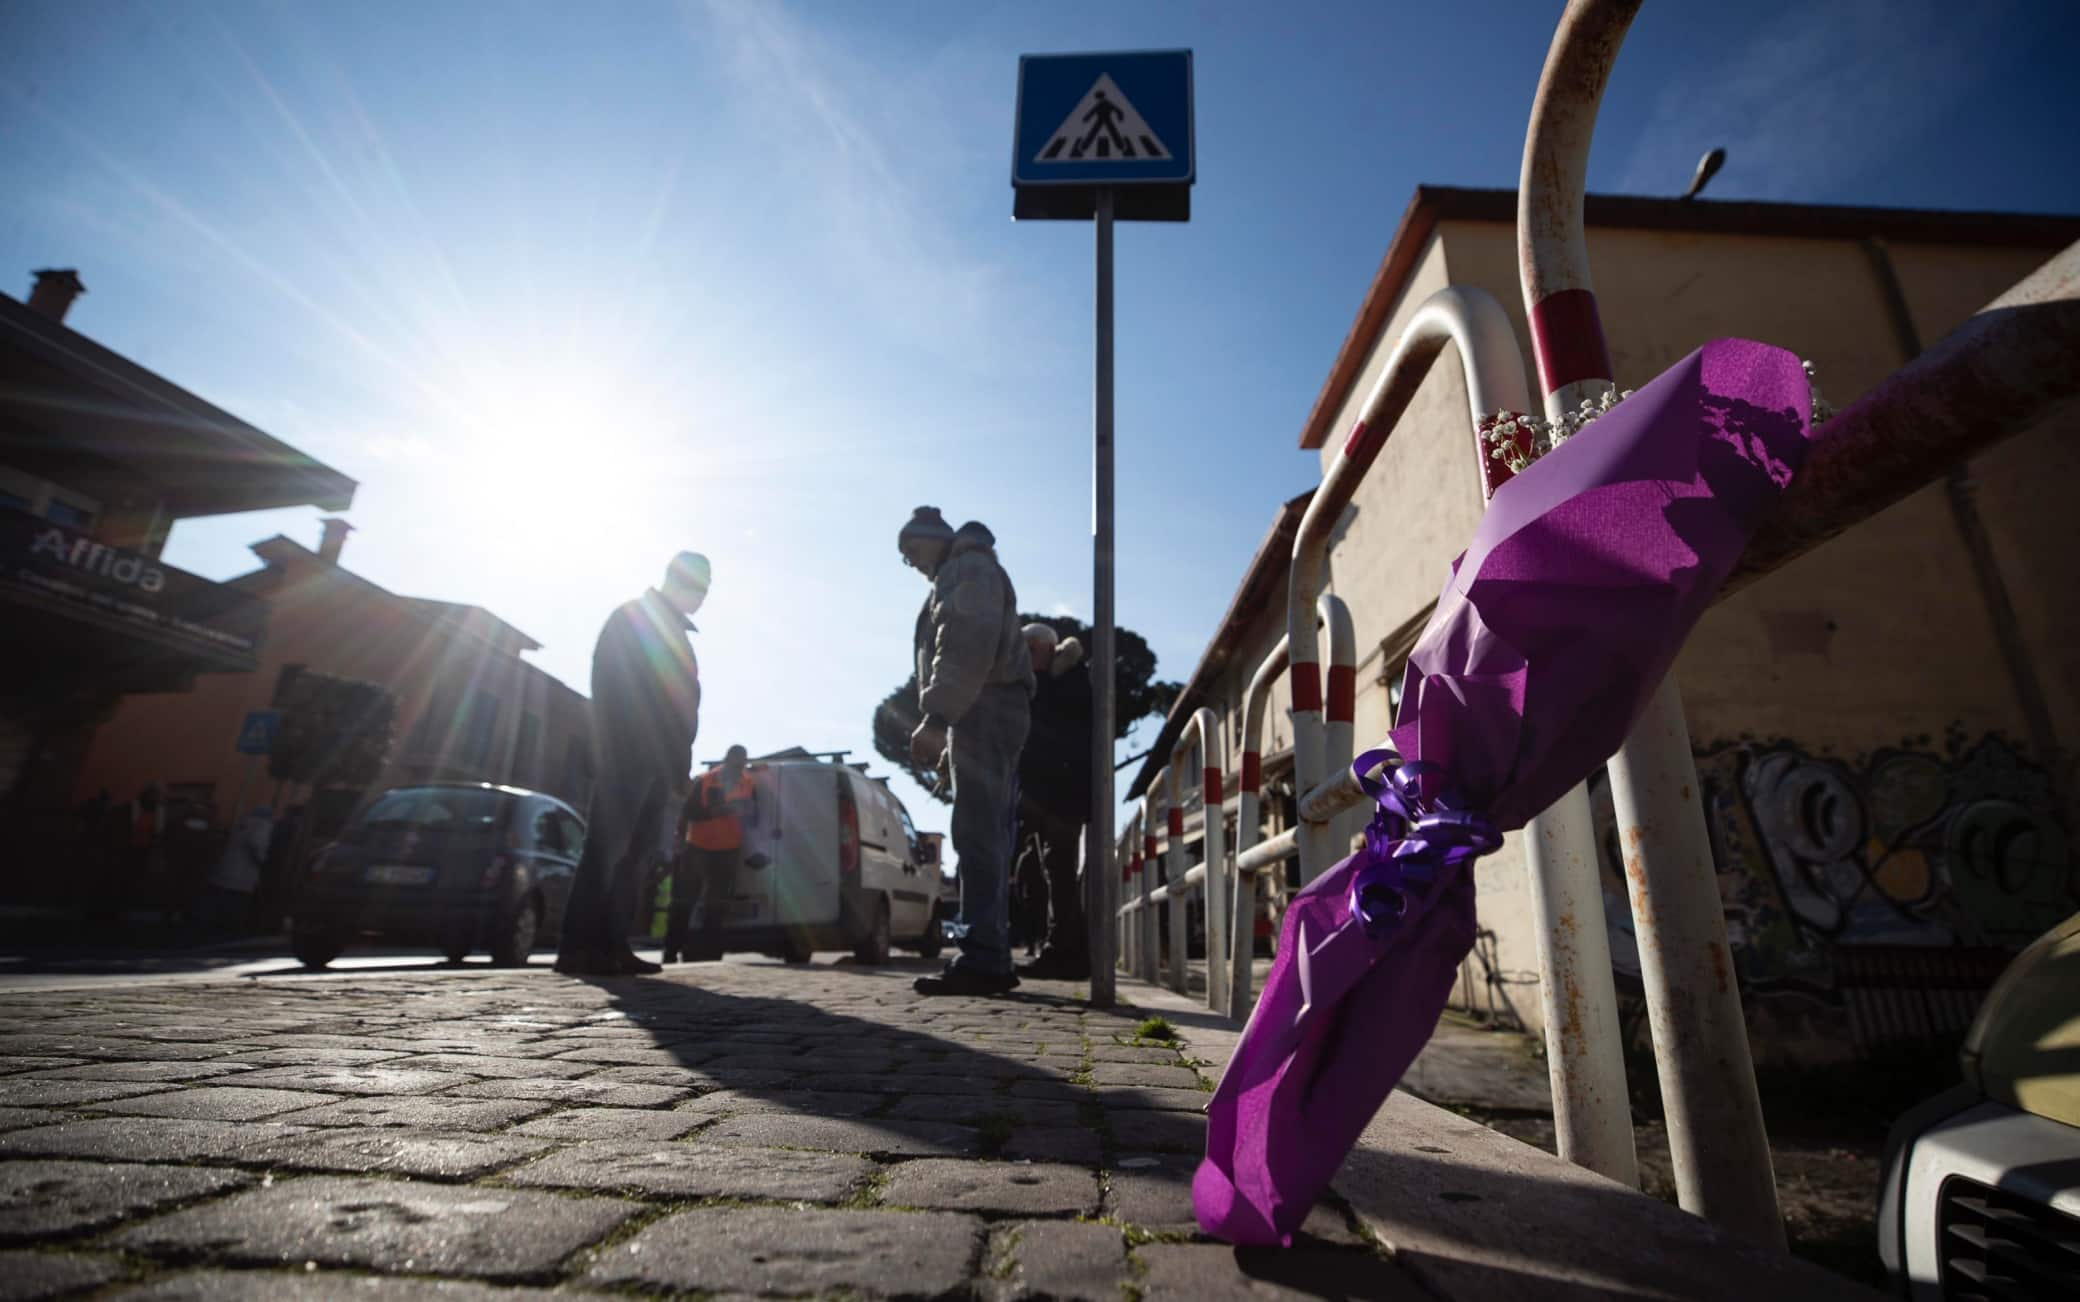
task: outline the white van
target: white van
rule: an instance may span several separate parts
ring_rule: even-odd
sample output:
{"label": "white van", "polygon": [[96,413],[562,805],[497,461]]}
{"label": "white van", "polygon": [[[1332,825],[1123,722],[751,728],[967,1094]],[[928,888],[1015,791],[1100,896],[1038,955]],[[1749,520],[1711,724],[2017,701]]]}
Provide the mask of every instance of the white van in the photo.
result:
{"label": "white van", "polygon": [[[895,945],[935,958],[942,945],[940,885],[936,848],[919,836],[906,810],[883,782],[842,761],[842,754],[827,759],[792,750],[752,762],[746,769],[756,792],[757,818],[745,824],[742,860],[724,906],[724,950],[762,952],[803,963],[818,949],[851,948],[860,963],[884,963]],[[702,920],[692,920],[696,937]]]}

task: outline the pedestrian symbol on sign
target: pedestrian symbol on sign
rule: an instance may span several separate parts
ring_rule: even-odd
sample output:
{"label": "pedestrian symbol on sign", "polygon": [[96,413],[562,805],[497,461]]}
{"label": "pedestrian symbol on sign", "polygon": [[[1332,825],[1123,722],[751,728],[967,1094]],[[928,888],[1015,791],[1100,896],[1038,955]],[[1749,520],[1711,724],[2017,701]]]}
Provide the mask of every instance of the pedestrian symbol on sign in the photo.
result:
{"label": "pedestrian symbol on sign", "polygon": [[1165,160],[1171,153],[1109,75],[1101,74],[1088,92],[1079,100],[1033,161],[1039,163]]}
{"label": "pedestrian symbol on sign", "polygon": [[236,744],[237,753],[258,756],[270,753],[278,729],[279,717],[277,712],[270,710],[248,712],[241,727]]}

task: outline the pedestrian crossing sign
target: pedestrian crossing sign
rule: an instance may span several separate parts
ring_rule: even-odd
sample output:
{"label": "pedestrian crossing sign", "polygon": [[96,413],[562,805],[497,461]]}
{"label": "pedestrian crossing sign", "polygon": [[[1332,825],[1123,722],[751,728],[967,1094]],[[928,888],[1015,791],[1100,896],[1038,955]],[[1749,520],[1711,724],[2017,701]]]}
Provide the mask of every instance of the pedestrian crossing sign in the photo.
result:
{"label": "pedestrian crossing sign", "polygon": [[242,723],[236,743],[237,753],[251,755],[265,755],[270,752],[278,729],[279,717],[277,712],[270,710],[250,711]]}
{"label": "pedestrian crossing sign", "polygon": [[1104,54],[1032,55],[1021,57],[1012,172],[1016,217],[1071,219],[1092,217],[1099,188],[1113,191],[1116,217],[1131,220],[1183,220],[1189,217],[1189,189],[1195,178],[1191,51],[1182,50]]}

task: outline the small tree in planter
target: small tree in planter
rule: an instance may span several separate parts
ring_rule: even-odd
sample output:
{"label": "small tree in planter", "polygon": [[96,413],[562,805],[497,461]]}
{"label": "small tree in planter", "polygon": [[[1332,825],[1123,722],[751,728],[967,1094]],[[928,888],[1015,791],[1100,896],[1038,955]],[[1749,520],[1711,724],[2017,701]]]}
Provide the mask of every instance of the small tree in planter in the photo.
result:
{"label": "small tree in planter", "polygon": [[381,685],[302,669],[284,678],[275,697],[281,720],[269,758],[269,775],[294,787],[308,787],[309,793],[287,864],[286,894],[292,896],[313,840],[335,833],[364,790],[378,779],[389,756],[397,704],[393,692]]}

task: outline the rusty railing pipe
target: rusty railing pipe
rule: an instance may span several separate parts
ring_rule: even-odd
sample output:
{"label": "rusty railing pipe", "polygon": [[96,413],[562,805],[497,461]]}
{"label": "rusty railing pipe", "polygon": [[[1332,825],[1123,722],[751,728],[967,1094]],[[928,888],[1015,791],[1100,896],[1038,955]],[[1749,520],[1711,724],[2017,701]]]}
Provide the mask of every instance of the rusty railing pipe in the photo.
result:
{"label": "rusty railing pipe", "polygon": [[[1680,1205],[1744,1237],[1781,1251],[1786,1244],[1771,1163],[1692,749],[1680,694],[1672,674],[1664,679],[1608,768],[1617,815]],[[1584,228],[1584,184],[1597,112],[1608,77],[1641,0],[1569,0],[1549,49],[1527,131],[1519,195],[1518,236],[1522,285],[1548,420],[1615,387],[1592,285]],[[1569,798],[1555,806],[1554,816],[1580,818],[1580,805]],[[1574,851],[1564,846],[1552,866],[1564,868]]]}

